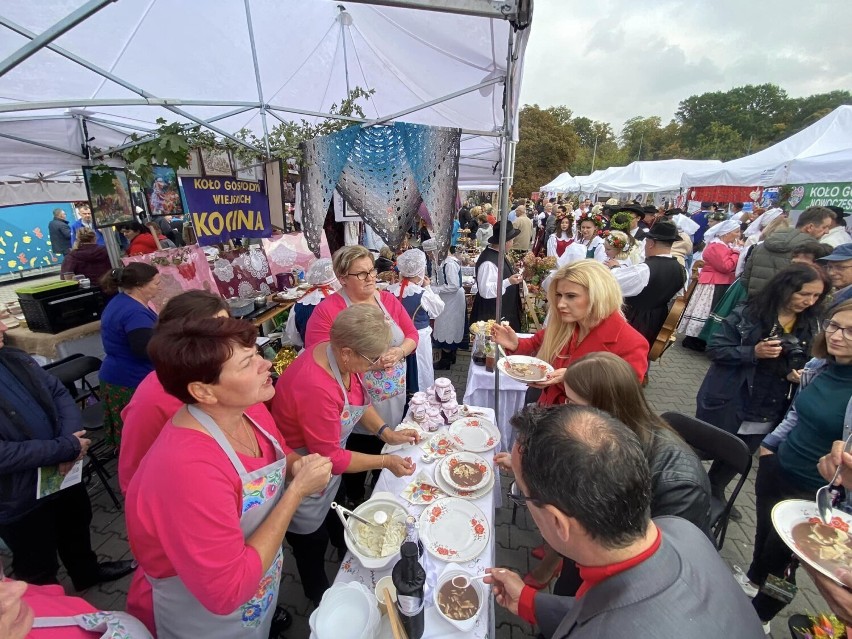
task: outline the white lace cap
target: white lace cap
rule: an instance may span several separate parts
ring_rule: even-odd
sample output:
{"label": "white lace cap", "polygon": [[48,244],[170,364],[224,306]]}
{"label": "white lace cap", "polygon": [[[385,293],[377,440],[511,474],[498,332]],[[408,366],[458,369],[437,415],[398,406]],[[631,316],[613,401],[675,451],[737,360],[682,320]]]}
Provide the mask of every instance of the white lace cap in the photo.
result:
{"label": "white lace cap", "polygon": [[306,276],[307,283],[313,286],[328,285],[334,283],[336,279],[333,271],[332,260],[329,258],[321,258],[314,261],[309,267]]}
{"label": "white lace cap", "polygon": [[416,277],[425,274],[427,261],[425,253],[419,249],[409,249],[400,255],[397,259],[397,265],[400,275],[404,277]]}

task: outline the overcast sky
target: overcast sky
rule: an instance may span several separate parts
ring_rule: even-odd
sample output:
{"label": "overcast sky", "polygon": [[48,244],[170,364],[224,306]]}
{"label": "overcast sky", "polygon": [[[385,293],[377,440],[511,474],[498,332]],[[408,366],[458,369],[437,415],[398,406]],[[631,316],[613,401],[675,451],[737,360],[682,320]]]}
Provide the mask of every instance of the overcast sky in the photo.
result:
{"label": "overcast sky", "polygon": [[542,107],[566,105],[577,115],[610,122],[618,133],[628,117],[659,115],[665,124],[672,118],[679,102],[692,95],[749,84],[776,83],[793,98],[838,89],[852,90],[852,2],[846,0],[644,0],[535,0],[532,30],[526,56],[520,104],[537,104]]}

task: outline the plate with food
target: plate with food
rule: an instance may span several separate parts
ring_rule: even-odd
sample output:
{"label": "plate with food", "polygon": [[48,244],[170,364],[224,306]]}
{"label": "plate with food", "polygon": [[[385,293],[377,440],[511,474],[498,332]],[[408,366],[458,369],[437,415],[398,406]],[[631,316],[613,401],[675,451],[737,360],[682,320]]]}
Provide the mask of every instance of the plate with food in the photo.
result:
{"label": "plate with food", "polygon": [[499,444],[501,440],[500,432],[493,423],[479,417],[466,417],[455,421],[450,425],[448,434],[457,447],[470,452],[484,452],[490,450]]}
{"label": "plate with food", "polygon": [[519,355],[511,355],[500,359],[496,362],[499,371],[514,379],[526,383],[533,383],[543,381],[549,373],[554,371],[553,367],[546,362],[534,357]]}
{"label": "plate with food", "polygon": [[304,295],[304,291],[298,289],[292,288],[294,289],[285,289],[285,290],[275,294],[275,299],[282,301],[290,301],[300,299]]}
{"label": "plate with food", "polygon": [[491,492],[495,483],[495,474],[491,472],[489,481],[485,485],[473,491],[459,489],[445,480],[442,474],[442,466],[446,463],[446,459],[439,461],[434,473],[435,477],[434,483],[438,486],[440,490],[450,496],[470,500],[476,500],[484,497]]}
{"label": "plate with food", "polygon": [[847,571],[852,562],[852,536],[849,531],[852,526],[852,516],[836,508],[833,509],[833,517],[830,525],[823,524],[815,501],[807,500],[786,500],[777,504],[773,509],[771,515],[773,524],[780,537],[799,558],[823,574],[842,585],[835,575],[840,570]]}
{"label": "plate with food", "polygon": [[442,478],[449,484],[458,490],[475,491],[488,484],[493,473],[488,463],[481,456],[468,452],[459,452],[448,455],[442,463],[440,469]]}
{"label": "plate with food", "polygon": [[420,517],[420,537],[427,551],[439,560],[451,562],[462,562],[474,560],[486,549],[490,535],[490,524],[482,511],[470,501],[452,497],[448,497],[437,501],[423,511]]}

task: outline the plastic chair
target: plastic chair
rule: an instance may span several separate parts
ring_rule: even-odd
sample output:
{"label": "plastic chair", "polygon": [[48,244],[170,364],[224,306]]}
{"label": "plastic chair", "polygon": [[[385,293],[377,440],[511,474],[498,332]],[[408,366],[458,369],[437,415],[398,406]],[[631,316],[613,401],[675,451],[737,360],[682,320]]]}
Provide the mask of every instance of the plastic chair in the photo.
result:
{"label": "plastic chair", "polygon": [[666,412],[661,416],[695,451],[702,460],[718,460],[732,467],[741,475],[727,501],[711,496],[711,513],[710,526],[718,551],[723,547],[732,507],[746,480],[752,466],[752,457],[746,444],[734,435],[696,418],[677,412]]}
{"label": "plastic chair", "polygon": [[72,393],[76,401],[81,404],[82,424],[92,442],[88,451],[88,461],[84,469],[84,474],[90,477],[93,471],[98,476],[117,509],[121,510],[121,503],[108,481],[113,476],[105,468],[104,459],[98,458],[98,452],[107,450],[108,445],[102,434],[104,427],[104,406],[97,393],[99,386],[92,386],[86,377],[100,370],[102,362],[99,358],[92,356],[81,356],[68,358],[47,368],[48,372],[59,378],[67,388],[74,389]]}

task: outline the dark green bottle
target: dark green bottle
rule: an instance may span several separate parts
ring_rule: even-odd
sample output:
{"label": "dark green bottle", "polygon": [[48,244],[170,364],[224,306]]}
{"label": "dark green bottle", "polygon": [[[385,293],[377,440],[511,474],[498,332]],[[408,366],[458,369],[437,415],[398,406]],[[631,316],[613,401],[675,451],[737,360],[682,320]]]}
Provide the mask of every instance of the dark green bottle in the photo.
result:
{"label": "dark green bottle", "polygon": [[397,607],[401,621],[409,639],[420,639],[424,631],[424,589],[426,581],[426,572],[418,560],[418,548],[416,544],[411,542],[404,542],[401,547],[401,558],[395,565],[392,572],[392,580],[397,593]]}

